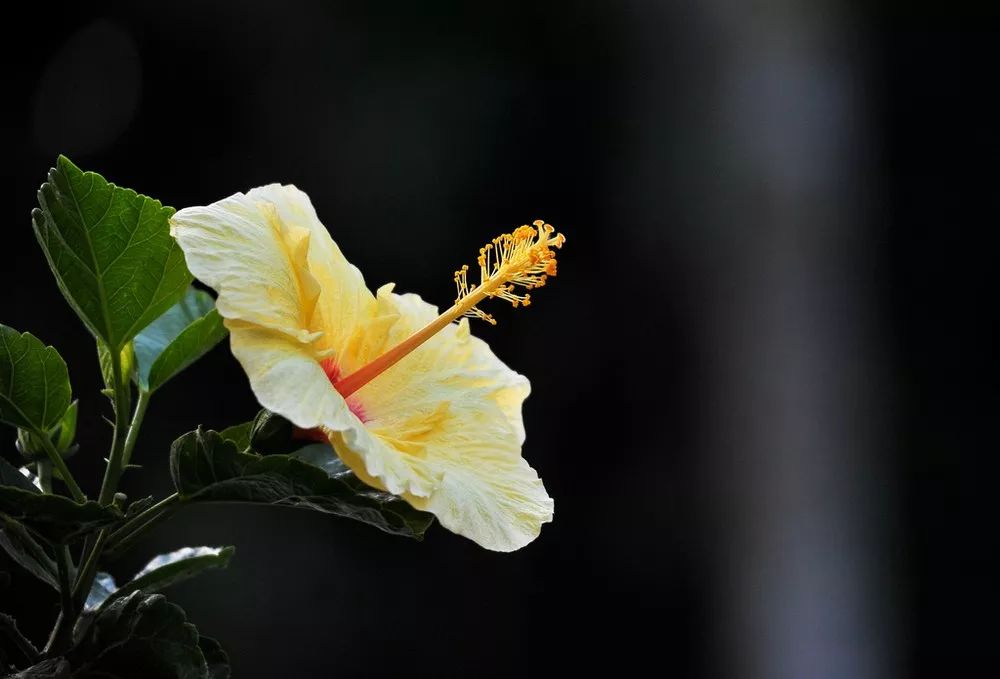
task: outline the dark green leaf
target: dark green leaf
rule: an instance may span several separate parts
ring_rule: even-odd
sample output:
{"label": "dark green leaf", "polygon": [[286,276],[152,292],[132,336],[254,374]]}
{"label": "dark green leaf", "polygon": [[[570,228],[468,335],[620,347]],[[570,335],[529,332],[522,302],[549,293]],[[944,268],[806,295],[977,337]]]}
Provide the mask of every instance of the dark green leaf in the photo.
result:
{"label": "dark green leaf", "polygon": [[0,486],[10,486],[34,493],[39,493],[40,491],[20,470],[9,463],[4,459],[0,457]]}
{"label": "dark green leaf", "polygon": [[0,421],[41,434],[46,433],[59,424],[71,402],[71,390],[66,365],[55,349],[46,345],[29,333],[20,333],[0,323]]}
{"label": "dark green leaf", "polygon": [[132,337],[171,307],[183,294],[191,280],[181,250],[169,233],[168,221],[174,210],[150,198],[108,182],[96,173],[83,171],[61,155],[38,192],[39,207],[32,214],[35,233],[64,296],[93,334],[115,351],[120,351]]}
{"label": "dark green leaf", "polygon": [[303,446],[303,441],[294,439],[295,427],[290,421],[265,409],[260,411],[253,421],[250,436],[250,447],[256,452],[264,455],[289,453]]}
{"label": "dark green leaf", "polygon": [[253,421],[230,426],[224,429],[220,432],[220,436],[224,439],[234,442],[240,451],[246,451],[250,446],[250,438]]}
{"label": "dark green leaf", "polygon": [[199,644],[199,636],[196,628],[186,620],[184,611],[160,595],[147,596],[139,591],[111,602],[99,612],[81,640],[68,656],[76,669],[73,679],[210,679],[209,669]]}
{"label": "dark green leaf", "polygon": [[70,664],[63,658],[50,658],[10,676],[8,679],[70,679]]}
{"label": "dark green leaf", "polygon": [[0,511],[18,521],[35,534],[50,542],[59,543],[69,542],[120,520],[120,514],[116,511],[92,501],[79,504],[68,498],[57,495],[43,495],[19,488],[0,486]]}
{"label": "dark green leaf", "polygon": [[106,598],[108,603],[136,591],[151,593],[191,578],[207,570],[226,567],[235,551],[234,547],[215,548],[202,546],[193,548],[189,547],[155,557],[129,582],[116,591],[113,589]]}
{"label": "dark green leaf", "polygon": [[47,551],[33,539],[24,526],[5,514],[0,513],[0,546],[10,557],[14,561],[31,574],[58,590],[58,577],[56,563]]}
{"label": "dark green leaf", "polygon": [[431,515],[414,509],[402,499],[367,487],[349,473],[332,476],[321,468],[287,455],[267,455],[239,452],[235,443],[223,439],[217,432],[198,430],[182,436],[171,448],[171,475],[184,502],[245,502],[304,508],[359,520],[394,534],[420,539],[433,520]]}
{"label": "dark green leaf", "polygon": [[21,633],[14,618],[4,613],[0,613],[0,638],[7,642],[14,648],[29,662],[34,662],[39,659],[39,653],[31,641]]}
{"label": "dark green leaf", "polygon": [[199,639],[199,646],[202,651],[208,666],[209,674],[209,679],[230,679],[231,672],[228,655],[224,650],[219,642],[213,638],[202,635]]}
{"label": "dark green leaf", "polygon": [[183,298],[138,334],[134,342],[136,365],[136,381],[143,390],[153,391],[205,354],[226,336],[227,331],[214,307],[214,302],[208,293],[190,287]]}

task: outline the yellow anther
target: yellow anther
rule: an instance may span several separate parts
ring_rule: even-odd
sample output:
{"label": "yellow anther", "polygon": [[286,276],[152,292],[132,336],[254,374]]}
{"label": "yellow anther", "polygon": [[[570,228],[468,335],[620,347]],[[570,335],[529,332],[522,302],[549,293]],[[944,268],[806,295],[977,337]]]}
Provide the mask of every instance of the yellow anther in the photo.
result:
{"label": "yellow anther", "polygon": [[531,304],[527,295],[515,294],[516,285],[529,290],[544,286],[547,278],[556,275],[556,261],[553,247],[558,248],[566,241],[562,234],[555,234],[555,228],[541,220],[535,220],[533,226],[521,225],[508,234],[501,234],[480,249],[477,260],[480,270],[480,283],[474,287],[468,286],[464,273],[469,267],[463,267],[463,274],[458,280],[458,297],[455,305],[463,307],[461,314],[476,317],[495,323],[491,316],[481,311],[476,305],[486,297],[496,297],[509,301],[515,308]]}

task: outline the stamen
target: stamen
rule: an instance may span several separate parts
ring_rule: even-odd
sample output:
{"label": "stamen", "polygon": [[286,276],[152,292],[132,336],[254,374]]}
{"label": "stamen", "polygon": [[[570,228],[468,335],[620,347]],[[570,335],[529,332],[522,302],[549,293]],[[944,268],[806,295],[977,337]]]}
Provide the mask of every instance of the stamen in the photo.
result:
{"label": "stamen", "polygon": [[469,266],[465,265],[454,274],[457,293],[455,303],[435,320],[396,346],[350,375],[333,383],[335,388],[346,398],[400,360],[447,325],[463,316],[477,317],[495,325],[497,320],[476,306],[487,297],[505,299],[514,307],[531,305],[530,294],[517,292],[517,287],[529,290],[544,286],[548,278],[556,275],[556,256],[553,248],[560,249],[566,238],[543,220],[536,220],[532,226],[524,225],[509,234],[502,234],[481,248],[477,262],[480,268],[480,283],[471,288],[468,281]]}

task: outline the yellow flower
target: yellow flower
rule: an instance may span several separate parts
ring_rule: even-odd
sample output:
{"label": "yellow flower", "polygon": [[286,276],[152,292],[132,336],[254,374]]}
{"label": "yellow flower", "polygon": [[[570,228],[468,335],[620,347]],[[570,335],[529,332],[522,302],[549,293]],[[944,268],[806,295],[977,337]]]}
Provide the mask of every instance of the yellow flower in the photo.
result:
{"label": "yellow flower", "polygon": [[443,314],[414,294],[395,294],[391,283],[371,294],[358,269],[348,262],[317,217],[307,195],[293,187],[273,184],[234,195],[208,206],[183,209],[173,216],[171,231],[183,249],[190,271],[218,292],[217,307],[231,333],[232,352],[244,367],[259,403],[303,429],[321,431],[344,462],[367,484],[403,497],[416,508],[434,513],[443,526],[492,550],[513,551],[532,541],[552,518],[553,503],[536,473],[520,455],[525,436],[520,407],[530,391],[529,381],[503,364],[483,341],[470,335],[467,315],[494,321],[477,306],[485,297],[500,297],[516,306],[530,304],[530,295],[517,293],[515,286],[534,289],[555,273],[555,248],[565,239],[542,221],[499,237],[479,251],[480,284],[470,287],[467,266],[456,272],[457,302]]}

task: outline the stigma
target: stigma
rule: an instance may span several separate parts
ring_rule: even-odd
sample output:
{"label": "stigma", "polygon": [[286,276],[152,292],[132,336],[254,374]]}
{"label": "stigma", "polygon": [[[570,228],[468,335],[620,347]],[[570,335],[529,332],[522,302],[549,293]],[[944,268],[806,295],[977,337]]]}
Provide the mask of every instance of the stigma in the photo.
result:
{"label": "stigma", "polygon": [[331,381],[339,393],[346,398],[396,363],[448,325],[463,316],[477,317],[495,326],[496,322],[492,315],[481,310],[478,305],[488,298],[498,298],[509,302],[514,308],[531,305],[532,300],[528,291],[544,286],[548,278],[556,276],[557,266],[555,250],[560,249],[565,242],[565,237],[544,221],[536,220],[532,226],[524,225],[509,233],[502,234],[481,248],[477,261],[480,271],[479,282],[473,286],[468,281],[469,265],[463,265],[454,275],[457,294],[454,304],[434,320],[394,347],[348,376]]}

